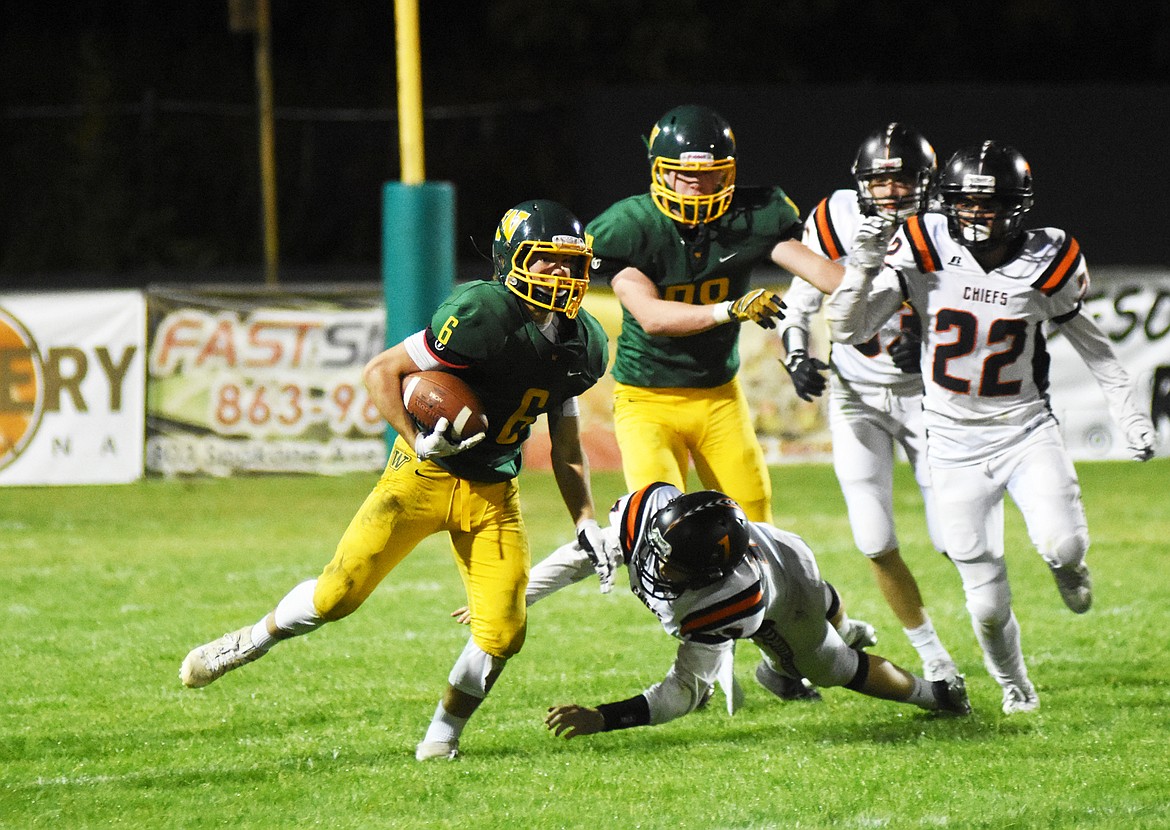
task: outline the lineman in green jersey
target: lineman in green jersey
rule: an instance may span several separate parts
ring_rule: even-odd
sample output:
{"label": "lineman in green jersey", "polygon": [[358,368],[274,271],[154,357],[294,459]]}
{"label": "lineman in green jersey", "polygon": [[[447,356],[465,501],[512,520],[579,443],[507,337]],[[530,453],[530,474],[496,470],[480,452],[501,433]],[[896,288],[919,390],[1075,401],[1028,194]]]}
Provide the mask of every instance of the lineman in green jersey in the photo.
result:
{"label": "lineman in green jersey", "polygon": [[[373,402],[398,435],[383,474],[352,520],[320,577],[298,584],[262,620],[191,651],[179,673],[186,686],[203,687],[233,669],[258,659],[279,641],[308,632],[353,613],[381,581],[425,537],[446,530],[466,590],[472,635],[455,665],[425,737],[416,748],[416,759],[455,758],[463,727],[497,679],[507,660],[521,649],[526,633],[525,593],[531,561],[516,479],[521,466],[521,448],[538,416],[548,417],[553,470],[583,549],[591,551],[601,573],[613,559],[596,521],[586,458],[581,448],[576,397],[595,384],[607,368],[607,338],[600,324],[579,306],[588,286],[589,251],[580,222],[560,204],[541,200],[524,202],[506,213],[498,226],[493,245],[494,280],[460,285],[434,313],[428,327],[373,358],[363,374]],[[455,443],[448,439],[442,420],[432,432],[420,432],[403,405],[402,378],[418,370],[446,370],[464,379],[479,396],[489,420],[489,433]]]}
{"label": "lineman in green jersey", "polygon": [[750,289],[751,269],[769,259],[829,294],[840,280],[844,268],[809,250],[799,240],[803,228],[797,208],[780,188],[736,188],[736,143],[730,127],[720,115],[705,107],[688,105],[674,108],[656,122],[648,141],[651,166],[651,191],[619,201],[587,225],[587,239],[594,252],[593,272],[609,280],[624,310],[615,363],[615,428],[627,486],[631,492],[659,480],[684,490],[691,460],[704,487],[731,495],[752,521],[772,521],[770,480],[745,397],[736,376],[740,364],[737,344],[740,324],[749,320],[771,329],[782,315],[779,295],[765,289]]}

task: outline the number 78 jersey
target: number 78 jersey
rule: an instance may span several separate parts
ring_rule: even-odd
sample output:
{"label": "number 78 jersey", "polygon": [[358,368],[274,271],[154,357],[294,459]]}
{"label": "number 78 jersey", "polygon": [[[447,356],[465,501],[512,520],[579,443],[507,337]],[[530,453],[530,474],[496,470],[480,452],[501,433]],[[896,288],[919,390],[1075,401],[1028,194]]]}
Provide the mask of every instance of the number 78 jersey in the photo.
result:
{"label": "number 78 jersey", "polygon": [[869,303],[895,306],[905,297],[922,316],[924,347],[921,356],[925,394],[923,405],[932,464],[969,464],[1000,453],[1045,421],[1054,420],[1047,397],[1049,360],[1043,327],[1046,322],[1060,323],[1077,315],[1088,284],[1087,269],[1077,241],[1060,229],[1048,228],[1026,231],[1020,250],[1011,260],[986,273],[969,251],[951,238],[944,215],[923,213],[907,221],[892,240],[884,269],[874,283]]}

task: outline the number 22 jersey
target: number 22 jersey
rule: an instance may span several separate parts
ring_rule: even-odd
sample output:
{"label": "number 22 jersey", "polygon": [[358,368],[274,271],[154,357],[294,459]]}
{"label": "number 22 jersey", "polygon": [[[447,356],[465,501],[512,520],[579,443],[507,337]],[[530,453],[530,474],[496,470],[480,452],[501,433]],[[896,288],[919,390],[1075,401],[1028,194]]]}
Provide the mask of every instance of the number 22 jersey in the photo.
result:
{"label": "number 22 jersey", "polygon": [[923,319],[922,375],[926,391],[923,405],[931,464],[947,466],[970,464],[996,455],[1042,424],[1055,420],[1047,398],[1049,361],[1043,326],[1050,321],[1060,324],[1078,315],[1088,284],[1087,268],[1076,239],[1057,228],[1027,230],[1017,255],[997,268],[986,272],[967,249],[951,238],[945,216],[928,212],[911,218],[897,231],[886,254],[885,266],[869,292],[867,319],[875,319],[885,308],[887,317],[906,299]]}

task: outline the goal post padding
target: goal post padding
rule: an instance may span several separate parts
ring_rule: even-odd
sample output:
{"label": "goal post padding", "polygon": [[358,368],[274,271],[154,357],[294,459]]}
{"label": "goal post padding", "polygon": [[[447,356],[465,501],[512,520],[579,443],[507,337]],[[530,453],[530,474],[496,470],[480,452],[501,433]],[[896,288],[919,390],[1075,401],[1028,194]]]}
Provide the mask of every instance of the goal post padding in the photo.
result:
{"label": "goal post padding", "polygon": [[[434,311],[453,289],[455,276],[455,188],[450,182],[426,182],[415,184],[388,181],[383,188],[382,272],[386,318],[386,345],[391,346],[425,327]],[[396,435],[393,429],[387,428],[387,447],[392,445]]]}

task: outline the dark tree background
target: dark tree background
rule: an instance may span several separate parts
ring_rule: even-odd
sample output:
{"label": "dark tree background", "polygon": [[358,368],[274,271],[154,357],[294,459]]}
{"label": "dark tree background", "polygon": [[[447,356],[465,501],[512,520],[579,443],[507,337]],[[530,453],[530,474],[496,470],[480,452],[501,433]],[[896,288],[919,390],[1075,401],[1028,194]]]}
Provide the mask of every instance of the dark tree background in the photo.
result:
{"label": "dark tree background", "polygon": [[[1121,85],[1163,92],[1170,81],[1170,4],[1150,1],[1107,5],[1041,0],[986,3],[826,0],[553,0],[549,2],[420,0],[428,179],[452,181],[457,188],[459,256],[473,262],[503,208],[534,194],[590,206],[599,191],[633,192],[645,183],[597,179],[594,154],[628,150],[639,136],[606,132],[608,102],[629,90],[756,87],[804,94],[835,85]],[[4,3],[0,30],[0,287],[137,284],[184,275],[261,279],[262,263],[253,36],[229,31],[227,0],[47,0]],[[381,185],[398,178],[393,1],[271,0],[282,275],[318,280],[364,278],[378,273]],[[1126,153],[1126,125],[1118,124],[1109,154]],[[1091,177],[1093,170],[1061,170],[1052,177]],[[1170,103],[1153,96],[1148,105],[1162,112]]]}

